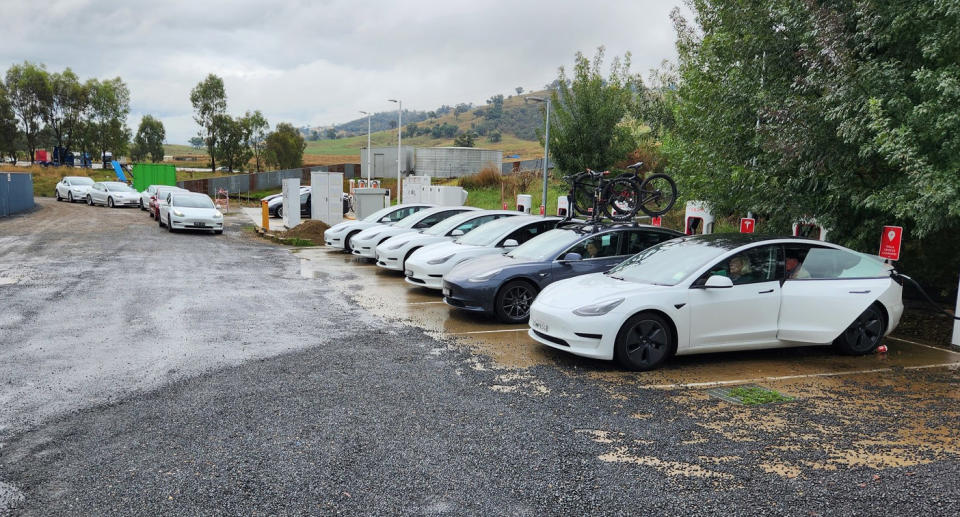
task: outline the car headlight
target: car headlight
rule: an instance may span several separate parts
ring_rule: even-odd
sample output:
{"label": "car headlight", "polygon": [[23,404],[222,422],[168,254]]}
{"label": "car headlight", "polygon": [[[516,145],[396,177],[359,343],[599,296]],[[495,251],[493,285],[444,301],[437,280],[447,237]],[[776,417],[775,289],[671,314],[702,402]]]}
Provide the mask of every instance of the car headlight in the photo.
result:
{"label": "car headlight", "polygon": [[183,217],[184,215],[181,211],[177,210],[173,210],[173,215],[179,217]]}
{"label": "car headlight", "polygon": [[610,301],[602,302],[581,307],[573,311],[574,314],[581,316],[598,316],[606,314],[621,304],[626,299],[622,298],[621,298]]}
{"label": "car headlight", "polygon": [[433,265],[441,264],[446,262],[454,256],[454,254],[451,254],[444,257],[439,258],[430,260],[426,263]]}
{"label": "car headlight", "polygon": [[499,273],[504,269],[499,267],[498,269],[494,269],[472,277],[468,278],[468,281],[473,282],[482,282],[488,280]]}
{"label": "car headlight", "polygon": [[221,212],[217,211],[213,214],[213,218],[215,219],[219,219],[223,217],[223,215]]}

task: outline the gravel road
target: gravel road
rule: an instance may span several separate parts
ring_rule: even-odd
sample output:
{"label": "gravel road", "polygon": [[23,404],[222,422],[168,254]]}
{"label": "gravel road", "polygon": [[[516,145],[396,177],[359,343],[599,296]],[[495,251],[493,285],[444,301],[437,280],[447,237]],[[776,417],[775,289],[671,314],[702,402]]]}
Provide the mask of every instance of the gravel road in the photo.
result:
{"label": "gravel road", "polygon": [[[0,222],[0,511],[20,515],[287,515],[291,514],[652,515],[825,515],[882,514],[955,515],[960,507],[957,370],[906,371],[787,386],[796,402],[751,408],[731,405],[689,390],[638,390],[606,379],[596,365],[506,369],[464,347],[431,338],[419,330],[370,315],[320,279],[301,278],[294,254],[250,237],[236,218],[223,236],[166,233],[138,210],[110,210],[41,200],[35,213]],[[883,455],[893,447],[909,448],[910,455]],[[930,432],[902,433],[918,423]]]}

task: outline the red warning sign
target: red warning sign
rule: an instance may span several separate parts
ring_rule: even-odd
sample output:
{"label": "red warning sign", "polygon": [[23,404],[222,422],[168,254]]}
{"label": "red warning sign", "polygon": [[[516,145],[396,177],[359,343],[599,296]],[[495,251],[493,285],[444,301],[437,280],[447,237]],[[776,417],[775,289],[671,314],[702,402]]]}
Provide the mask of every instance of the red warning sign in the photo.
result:
{"label": "red warning sign", "polygon": [[661,227],[662,225],[662,217],[660,216],[656,216],[651,218],[651,224],[652,226]]}
{"label": "red warning sign", "polygon": [[755,223],[756,222],[754,218],[740,218],[740,233],[754,233]]}
{"label": "red warning sign", "polygon": [[902,237],[902,227],[896,226],[884,226],[881,238],[881,243],[878,255],[883,258],[889,259],[895,261],[899,259]]}

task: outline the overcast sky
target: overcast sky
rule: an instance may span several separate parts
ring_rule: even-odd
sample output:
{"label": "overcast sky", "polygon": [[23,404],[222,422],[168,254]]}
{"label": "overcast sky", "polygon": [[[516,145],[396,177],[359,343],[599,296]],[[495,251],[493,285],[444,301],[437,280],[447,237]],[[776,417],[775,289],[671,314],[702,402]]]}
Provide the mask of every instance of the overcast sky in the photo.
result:
{"label": "overcast sky", "polygon": [[260,108],[272,124],[283,121],[301,125],[325,125],[360,118],[358,110],[385,111],[396,109],[387,98],[402,98],[405,109],[426,110],[467,101],[482,105],[492,94],[512,94],[516,86],[537,90],[557,77],[558,66],[570,66],[577,50],[591,56],[600,44],[607,47],[607,61],[630,50],[633,55],[632,70],[645,76],[664,59],[675,60],[674,37],[668,13],[681,0],[559,1],[490,0],[396,1],[287,0],[280,2],[237,0],[125,0],[0,0],[4,33],[0,47],[0,70],[24,60],[45,64],[51,72],[70,66],[81,79],[121,77],[131,89],[130,127],[134,132],[143,113],[159,117],[166,126],[168,143],[184,143],[197,133],[188,92],[210,72],[223,77],[231,115]]}

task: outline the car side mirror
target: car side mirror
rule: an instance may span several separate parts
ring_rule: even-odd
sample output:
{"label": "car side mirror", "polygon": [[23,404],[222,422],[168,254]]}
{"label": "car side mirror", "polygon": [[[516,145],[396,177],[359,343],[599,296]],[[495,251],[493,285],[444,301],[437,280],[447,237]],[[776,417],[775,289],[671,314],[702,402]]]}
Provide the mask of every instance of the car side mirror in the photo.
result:
{"label": "car side mirror", "polygon": [[514,239],[508,239],[503,243],[503,247],[506,248],[511,248],[516,247],[520,244]]}
{"label": "car side mirror", "polygon": [[457,237],[465,235],[463,231],[459,229],[456,229],[451,232],[451,236]]}
{"label": "car side mirror", "polygon": [[733,281],[728,277],[720,275],[711,275],[707,280],[704,285],[705,288],[733,288]]}
{"label": "car side mirror", "polygon": [[565,262],[572,262],[581,261],[582,257],[580,253],[571,252],[563,256],[562,261]]}

